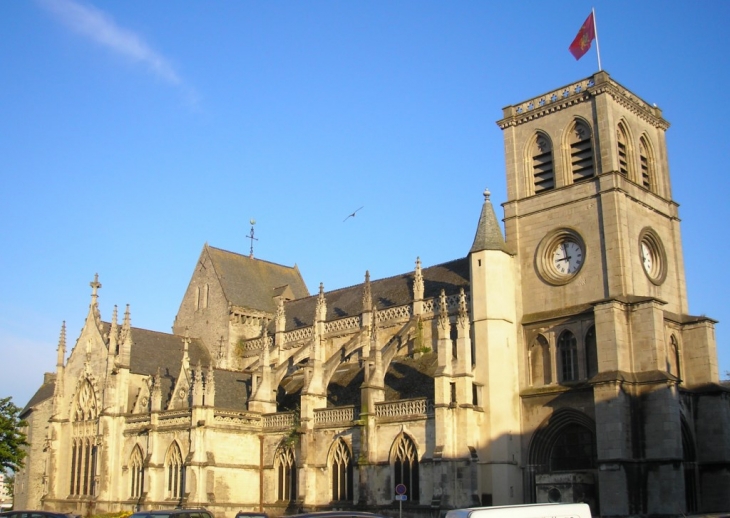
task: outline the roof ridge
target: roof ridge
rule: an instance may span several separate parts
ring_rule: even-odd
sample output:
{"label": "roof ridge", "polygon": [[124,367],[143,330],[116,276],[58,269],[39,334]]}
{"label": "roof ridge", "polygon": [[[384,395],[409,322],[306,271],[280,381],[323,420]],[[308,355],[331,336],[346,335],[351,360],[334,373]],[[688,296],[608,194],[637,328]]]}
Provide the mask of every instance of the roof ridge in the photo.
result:
{"label": "roof ridge", "polygon": [[251,257],[247,255],[216,247],[209,245],[207,245],[208,248],[225,253],[254,261],[264,262],[275,266],[279,266],[283,268],[292,269],[297,268],[296,262],[293,266],[290,266],[260,258],[256,257]]}

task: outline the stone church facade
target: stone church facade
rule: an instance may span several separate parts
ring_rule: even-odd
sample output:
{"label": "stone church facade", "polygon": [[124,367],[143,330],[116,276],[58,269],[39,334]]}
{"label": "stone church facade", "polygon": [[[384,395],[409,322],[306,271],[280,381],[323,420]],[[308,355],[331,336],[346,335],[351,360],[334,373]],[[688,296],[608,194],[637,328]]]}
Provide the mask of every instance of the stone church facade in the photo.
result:
{"label": "stone church facade", "polygon": [[601,71],[588,78],[506,108],[498,123],[504,133],[507,182],[503,235],[487,191],[468,254],[440,265],[423,266],[418,258],[413,269],[395,277],[371,280],[367,271],[360,285],[310,295],[298,269],[204,245],[170,334],[132,327],[129,306],[119,321],[116,309],[108,322],[102,319],[96,302],[101,284],[95,278],[86,322],[69,355],[64,327],[59,341],[56,373],[51,373],[23,411],[31,446],[26,467],[16,475],[16,507],[52,509],[74,513],[203,506],[222,518],[241,510],[263,510],[275,516],[300,510],[361,509],[396,513],[395,486],[404,485],[403,512],[410,516],[434,516],[453,507],[584,500],[601,516],[671,515],[730,510],[730,392],[719,385],[713,319],[689,316],[677,205],[672,198],[662,114]]}

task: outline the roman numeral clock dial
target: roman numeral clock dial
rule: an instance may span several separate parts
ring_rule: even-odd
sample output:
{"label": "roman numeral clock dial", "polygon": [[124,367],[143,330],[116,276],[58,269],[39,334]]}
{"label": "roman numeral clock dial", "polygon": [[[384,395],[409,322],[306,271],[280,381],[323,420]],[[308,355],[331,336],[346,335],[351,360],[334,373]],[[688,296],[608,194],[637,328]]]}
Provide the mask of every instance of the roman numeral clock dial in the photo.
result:
{"label": "roman numeral clock dial", "polygon": [[561,285],[570,282],[580,271],[585,261],[585,247],[583,239],[576,231],[566,228],[553,230],[543,238],[538,246],[536,257],[536,264],[538,273],[543,280],[554,285]]}
{"label": "roman numeral clock dial", "polygon": [[563,240],[555,249],[553,253],[553,265],[558,272],[562,274],[575,274],[579,269],[583,262],[583,252],[580,246],[575,242],[567,240]]}

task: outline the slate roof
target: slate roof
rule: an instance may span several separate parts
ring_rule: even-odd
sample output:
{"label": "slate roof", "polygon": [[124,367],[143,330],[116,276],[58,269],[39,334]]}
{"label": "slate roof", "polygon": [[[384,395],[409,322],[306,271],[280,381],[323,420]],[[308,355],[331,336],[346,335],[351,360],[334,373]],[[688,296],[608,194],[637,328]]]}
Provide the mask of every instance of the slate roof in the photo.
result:
{"label": "slate roof", "polygon": [[[183,344],[184,336],[153,331],[135,327],[131,327],[132,346],[130,353],[130,373],[150,376],[158,374],[158,366],[161,376],[161,389],[163,406],[167,404],[179,376],[182,364]],[[188,349],[188,354],[191,368],[195,369],[199,363],[206,369],[212,362],[210,355],[201,341],[191,337]],[[108,335],[112,324],[106,322],[102,322],[103,332]]]}
{"label": "slate roof", "polygon": [[[448,295],[458,294],[461,288],[469,290],[469,262],[467,257],[421,269],[424,280],[424,299],[438,297],[443,288]],[[413,289],[414,271],[392,277],[371,281],[371,292],[373,302],[380,311],[394,306],[406,305],[413,303]],[[364,284],[359,284],[354,286],[326,292],[327,311],[326,320],[329,321],[361,314]],[[289,330],[312,325],[318,296],[314,295],[306,298],[290,301],[285,304],[286,329]],[[270,329],[274,330],[273,320]]]}
{"label": "slate roof", "polygon": [[[130,358],[130,371],[135,374],[155,375],[159,365],[162,374],[176,378],[180,372],[183,350],[183,336],[147,330],[133,327],[131,331],[132,343]],[[211,363],[211,358],[206,348],[199,339],[191,338],[188,350],[191,368],[197,367],[199,360],[203,367],[208,367]]]}
{"label": "slate roof", "polygon": [[247,402],[250,395],[251,385],[251,375],[238,371],[214,369],[215,393],[215,408],[222,409],[247,411]]}
{"label": "slate roof", "polygon": [[25,406],[20,413],[19,416],[23,420],[32,411],[35,406],[53,397],[55,386],[55,379],[52,381],[46,382],[38,389]]}
{"label": "slate roof", "polygon": [[226,298],[232,305],[274,313],[277,309],[273,296],[284,287],[288,285],[296,298],[302,298],[310,295],[297,266],[289,267],[212,247],[206,246]]}

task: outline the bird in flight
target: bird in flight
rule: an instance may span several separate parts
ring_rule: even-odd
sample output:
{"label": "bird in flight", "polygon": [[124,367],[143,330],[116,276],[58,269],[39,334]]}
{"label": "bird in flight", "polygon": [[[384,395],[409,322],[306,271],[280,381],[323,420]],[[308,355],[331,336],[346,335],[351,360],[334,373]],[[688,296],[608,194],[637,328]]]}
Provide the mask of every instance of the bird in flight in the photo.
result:
{"label": "bird in flight", "polygon": [[351,217],[355,217],[356,213],[363,208],[365,207],[363,206],[362,206],[356,210],[345,218],[343,221],[344,222]]}

